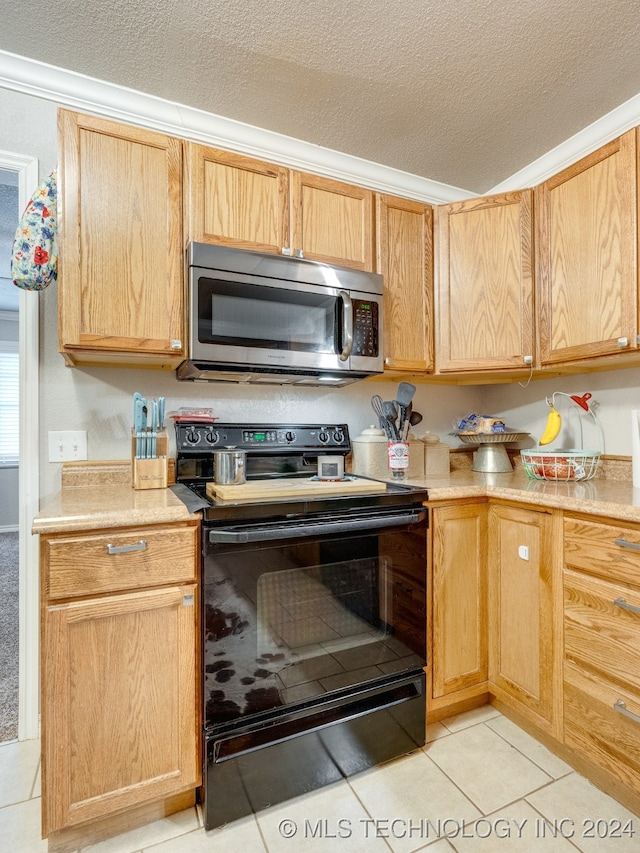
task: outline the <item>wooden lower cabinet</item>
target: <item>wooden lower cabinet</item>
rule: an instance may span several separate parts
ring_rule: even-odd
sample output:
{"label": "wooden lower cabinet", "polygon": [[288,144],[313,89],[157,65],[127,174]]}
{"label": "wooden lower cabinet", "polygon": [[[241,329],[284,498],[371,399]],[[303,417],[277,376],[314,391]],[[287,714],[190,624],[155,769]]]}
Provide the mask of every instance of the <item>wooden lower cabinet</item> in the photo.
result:
{"label": "wooden lower cabinet", "polygon": [[[171,526],[150,529],[138,528],[128,537],[125,530],[102,534],[103,552],[116,548],[111,558],[122,568],[122,587],[130,583],[131,589],[115,593],[60,599],[46,598],[50,570],[49,555],[56,554],[58,566],[63,560],[65,547],[77,566],[82,566],[82,535],[43,538],[42,705],[43,752],[43,833],[45,837],[78,824],[102,818],[197,787],[200,782],[197,709],[197,650],[198,598],[196,582],[197,526],[174,526],[178,541],[191,540],[191,560],[185,563],[182,549],[179,574],[175,582],[139,589],[148,568],[142,555],[153,548],[157,537],[164,552],[163,540]],[[100,535],[87,535],[87,569],[90,573]],[[139,547],[141,531],[145,534],[143,550]]]}
{"label": "wooden lower cabinet", "polygon": [[487,638],[486,583],[487,539],[486,530],[487,502],[458,504],[433,508],[431,515],[431,545],[429,583],[431,607],[430,620],[430,667],[432,684],[429,709],[435,711],[485,693],[487,689]]}
{"label": "wooden lower cabinet", "polygon": [[615,781],[619,781],[640,796],[640,526],[566,515],[564,526],[564,737],[566,745],[580,751],[584,757]]}
{"label": "wooden lower cabinet", "polygon": [[[561,542],[560,517],[549,512],[509,505],[493,504],[489,512],[489,678],[493,694],[544,730],[556,736],[560,722],[557,706],[560,683],[560,663],[559,652],[561,621],[559,606],[559,593],[561,548],[552,546]],[[554,536],[554,524],[558,535]]]}

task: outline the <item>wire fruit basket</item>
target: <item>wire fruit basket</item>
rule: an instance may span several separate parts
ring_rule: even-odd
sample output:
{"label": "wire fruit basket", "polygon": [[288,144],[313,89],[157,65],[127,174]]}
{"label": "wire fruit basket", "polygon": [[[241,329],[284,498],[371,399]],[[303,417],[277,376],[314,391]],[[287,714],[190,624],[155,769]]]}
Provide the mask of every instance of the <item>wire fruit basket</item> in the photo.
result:
{"label": "wire fruit basket", "polygon": [[579,449],[570,449],[566,450],[542,452],[538,450],[533,451],[525,450],[520,451],[522,463],[525,472],[530,478],[542,480],[563,481],[583,481],[591,479],[595,474],[599,466],[601,451],[587,451]]}

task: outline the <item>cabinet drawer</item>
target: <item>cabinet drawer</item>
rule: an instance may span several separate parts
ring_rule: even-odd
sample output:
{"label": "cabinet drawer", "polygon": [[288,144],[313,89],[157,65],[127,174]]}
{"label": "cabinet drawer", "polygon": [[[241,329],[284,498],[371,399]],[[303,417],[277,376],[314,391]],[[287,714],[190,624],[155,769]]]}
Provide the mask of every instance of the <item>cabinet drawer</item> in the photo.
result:
{"label": "cabinet drawer", "polygon": [[564,703],[564,723],[565,743],[582,753],[586,758],[610,773],[635,791],[640,793],[640,697],[632,692],[622,690],[606,682],[582,672],[570,662],[565,662]]}
{"label": "cabinet drawer", "polygon": [[43,543],[43,565],[47,566],[46,595],[51,599],[90,595],[119,590],[125,590],[196,579],[196,560],[198,537],[198,526],[172,526],[168,527],[143,527],[96,534],[58,537],[45,539]]}
{"label": "cabinet drawer", "polygon": [[640,592],[573,572],[564,571],[564,649],[565,657],[621,686],[640,691],[640,669],[638,665],[640,658]]}
{"label": "cabinet drawer", "polygon": [[605,579],[625,583],[640,585],[640,529],[631,526],[613,525],[567,518],[564,527],[564,555],[565,567],[574,568]]}

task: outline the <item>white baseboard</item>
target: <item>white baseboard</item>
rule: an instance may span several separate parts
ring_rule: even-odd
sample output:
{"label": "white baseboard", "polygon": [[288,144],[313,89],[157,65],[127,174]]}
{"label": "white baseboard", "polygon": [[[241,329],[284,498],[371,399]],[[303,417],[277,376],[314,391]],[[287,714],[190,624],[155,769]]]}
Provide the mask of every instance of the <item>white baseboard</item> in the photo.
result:
{"label": "white baseboard", "polygon": [[11,532],[17,532],[19,531],[19,527],[17,525],[13,526],[9,525],[10,526],[0,526],[0,533]]}

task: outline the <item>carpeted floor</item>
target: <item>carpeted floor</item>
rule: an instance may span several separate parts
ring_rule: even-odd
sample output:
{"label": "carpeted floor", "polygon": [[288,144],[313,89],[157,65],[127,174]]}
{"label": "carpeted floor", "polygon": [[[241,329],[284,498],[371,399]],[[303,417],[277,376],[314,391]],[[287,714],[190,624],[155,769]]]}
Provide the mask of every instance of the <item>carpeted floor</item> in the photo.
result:
{"label": "carpeted floor", "polygon": [[0,742],[16,739],[18,734],[18,639],[19,593],[18,570],[19,563],[18,548],[18,532],[0,533]]}

